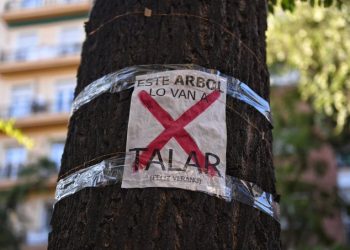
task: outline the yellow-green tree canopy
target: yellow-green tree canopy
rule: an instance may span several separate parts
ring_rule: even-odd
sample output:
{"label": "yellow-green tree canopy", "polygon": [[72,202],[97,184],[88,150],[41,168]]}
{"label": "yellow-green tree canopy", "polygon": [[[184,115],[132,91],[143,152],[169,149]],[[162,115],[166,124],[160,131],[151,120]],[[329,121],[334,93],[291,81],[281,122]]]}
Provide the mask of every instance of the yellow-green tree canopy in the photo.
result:
{"label": "yellow-green tree canopy", "polygon": [[276,6],[278,6],[285,10],[293,11],[298,3],[301,2],[307,2],[312,6],[319,5],[317,6],[329,7],[333,5],[334,4],[338,6],[339,8],[342,4],[343,0],[268,0],[268,6],[270,11],[273,12],[274,12]]}
{"label": "yellow-green tree canopy", "polygon": [[343,3],[341,8],[325,8],[317,6],[311,7],[306,4],[302,4],[293,12],[287,12],[277,11],[269,17],[268,44],[268,63],[273,66],[279,67],[281,66],[299,70],[301,77],[299,86],[302,97],[311,101],[315,109],[333,118],[336,122],[338,132],[343,129],[350,117],[350,4]]}

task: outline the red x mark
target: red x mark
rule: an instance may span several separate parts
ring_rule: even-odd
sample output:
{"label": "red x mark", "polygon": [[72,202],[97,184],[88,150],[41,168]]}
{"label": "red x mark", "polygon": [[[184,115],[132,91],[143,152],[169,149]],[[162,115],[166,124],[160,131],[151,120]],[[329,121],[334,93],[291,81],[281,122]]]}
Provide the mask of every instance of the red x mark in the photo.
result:
{"label": "red x mark", "polygon": [[[205,171],[205,157],[198,147],[194,140],[184,128],[188,124],[202,113],[221,96],[219,91],[214,91],[205,98],[199,101],[194,105],[182,114],[179,118],[175,120],[145,91],[141,91],[138,95],[142,103],[162,125],[165,129],[147,146],[148,150],[143,152],[140,156],[139,167],[143,168],[151,156],[154,149],[161,150],[170,139],[174,137],[187,154],[194,152],[196,153],[201,171]],[[209,165],[208,171],[211,176],[215,175],[215,170]]]}

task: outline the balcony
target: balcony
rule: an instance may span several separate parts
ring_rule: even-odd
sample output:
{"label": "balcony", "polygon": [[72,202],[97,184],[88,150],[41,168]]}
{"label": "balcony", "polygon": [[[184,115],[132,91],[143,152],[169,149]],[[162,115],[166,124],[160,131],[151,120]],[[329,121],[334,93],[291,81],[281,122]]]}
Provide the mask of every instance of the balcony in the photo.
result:
{"label": "balcony", "polygon": [[68,123],[70,111],[70,103],[64,103],[56,101],[57,102],[48,103],[44,101],[35,100],[28,102],[17,103],[6,107],[0,110],[0,118],[5,119],[15,119],[16,128],[23,129],[27,128],[31,128],[54,125],[67,125]]}
{"label": "balcony", "polygon": [[11,51],[5,51],[0,54],[0,74],[6,74],[29,71],[46,69],[62,67],[69,66],[78,66],[80,61],[81,43],[75,43],[73,44],[63,44],[52,46],[41,46],[19,49]]}
{"label": "balcony", "polygon": [[[5,166],[0,166],[0,191],[8,190],[19,184],[23,184],[28,183],[29,180],[19,176],[19,172],[23,170],[26,167],[23,165],[19,165],[14,167],[13,165],[9,165]],[[45,179],[46,180],[45,184],[47,188],[53,188],[56,186],[57,176],[57,172],[53,173],[51,173],[49,177],[48,175]]]}
{"label": "balcony", "polygon": [[1,168],[0,169],[0,180],[3,179],[5,179],[16,180],[18,176],[18,173],[23,169],[23,165],[10,165],[10,164],[5,166]]}
{"label": "balcony", "polygon": [[42,20],[43,22],[46,19],[59,18],[67,16],[87,15],[91,7],[92,0],[11,0],[6,3],[3,18],[9,25],[13,24],[33,22]]}

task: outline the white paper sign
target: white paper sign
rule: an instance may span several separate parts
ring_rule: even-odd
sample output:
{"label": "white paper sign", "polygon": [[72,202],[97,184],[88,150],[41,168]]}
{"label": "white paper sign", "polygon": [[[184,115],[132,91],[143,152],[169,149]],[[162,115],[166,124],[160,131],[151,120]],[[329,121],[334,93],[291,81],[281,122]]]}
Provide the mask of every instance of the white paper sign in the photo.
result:
{"label": "white paper sign", "polygon": [[225,194],[226,154],[227,137],[226,128],[226,90],[227,86],[226,79],[216,75],[193,70],[174,70],[158,73],[136,76],[135,88],[132,96],[128,128],[126,152],[132,156],[126,158],[122,184],[122,188],[167,187],[201,191],[221,196]]}

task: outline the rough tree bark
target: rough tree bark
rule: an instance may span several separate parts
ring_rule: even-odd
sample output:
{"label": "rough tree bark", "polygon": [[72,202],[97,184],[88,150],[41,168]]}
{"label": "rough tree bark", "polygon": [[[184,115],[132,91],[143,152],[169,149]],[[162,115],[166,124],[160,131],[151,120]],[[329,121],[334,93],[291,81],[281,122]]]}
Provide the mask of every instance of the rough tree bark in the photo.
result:
{"label": "rough tree bark", "polygon": [[[143,64],[186,63],[193,63],[209,68],[217,69],[224,73],[234,76],[247,84],[265,99],[269,99],[269,80],[265,60],[265,33],[267,26],[266,0],[164,0],[160,1],[142,0],[97,0],[86,26],[86,32],[89,33],[116,16],[131,12],[142,12],[146,6],[152,10],[153,16],[149,17],[137,13],[122,16],[110,22],[94,33],[88,36],[84,43],[75,96],[87,85],[106,74],[128,66]],[[49,237],[49,249],[250,249],[280,249],[279,224],[270,217],[252,207],[236,202],[228,203],[220,199],[201,193],[175,189],[162,189],[154,188],[125,190],[120,188],[120,184],[101,188],[88,188],[62,200],[55,207],[52,222],[52,231]],[[62,161],[60,177],[76,166],[102,155],[125,150],[127,125],[129,113],[131,90],[120,94],[106,93],[84,106],[71,117],[66,145]],[[271,145],[272,138],[269,125],[260,113],[243,103],[228,97],[228,105],[233,106],[236,112],[227,108],[227,174],[256,183],[268,192],[275,194],[274,175]],[[170,14],[161,16],[156,13]],[[187,15],[173,15],[179,13]]]}

